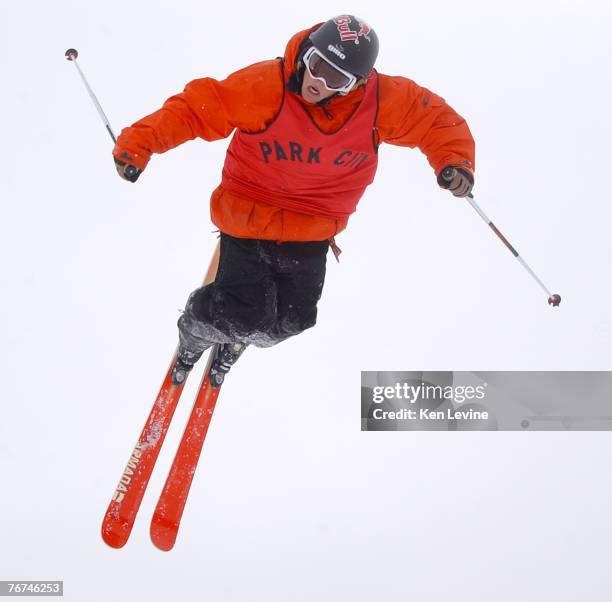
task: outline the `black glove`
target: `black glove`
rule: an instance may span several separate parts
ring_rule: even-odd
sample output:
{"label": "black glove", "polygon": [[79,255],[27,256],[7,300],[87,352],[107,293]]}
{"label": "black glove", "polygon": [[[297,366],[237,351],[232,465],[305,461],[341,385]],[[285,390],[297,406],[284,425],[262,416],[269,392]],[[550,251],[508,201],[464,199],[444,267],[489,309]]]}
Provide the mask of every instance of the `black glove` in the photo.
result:
{"label": "black glove", "polygon": [[142,171],[136,167],[118,159],[115,157],[113,157],[117,171],[121,178],[122,178],[133,183],[136,182]]}
{"label": "black glove", "polygon": [[442,188],[447,189],[456,197],[464,197],[469,195],[474,185],[474,175],[469,171],[462,168],[451,166],[446,166],[440,173],[437,179],[438,183]]}

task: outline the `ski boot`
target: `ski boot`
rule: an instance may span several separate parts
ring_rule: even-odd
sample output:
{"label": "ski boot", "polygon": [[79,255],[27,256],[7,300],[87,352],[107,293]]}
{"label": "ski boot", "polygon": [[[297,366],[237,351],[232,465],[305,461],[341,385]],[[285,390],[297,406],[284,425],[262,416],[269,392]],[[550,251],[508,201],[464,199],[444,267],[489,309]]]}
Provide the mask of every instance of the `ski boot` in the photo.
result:
{"label": "ski boot", "polygon": [[193,368],[195,364],[203,354],[204,350],[197,352],[191,352],[179,345],[177,356],[172,373],[172,383],[176,386],[180,386],[184,384],[187,378],[189,373]]}
{"label": "ski boot", "polygon": [[212,363],[209,373],[209,380],[212,387],[217,388],[221,386],[227,373],[243,352],[247,345],[241,342],[219,344],[216,355]]}

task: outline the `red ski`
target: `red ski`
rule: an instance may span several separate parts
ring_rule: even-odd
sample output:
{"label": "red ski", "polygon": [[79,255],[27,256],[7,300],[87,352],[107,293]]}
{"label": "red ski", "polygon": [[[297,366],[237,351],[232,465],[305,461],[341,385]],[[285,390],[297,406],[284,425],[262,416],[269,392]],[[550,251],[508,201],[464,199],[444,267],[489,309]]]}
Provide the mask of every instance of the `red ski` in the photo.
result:
{"label": "red ski", "polygon": [[213,387],[209,380],[209,374],[212,363],[217,354],[218,346],[214,345],[210,353],[209,358],[195,402],[174,460],[154,513],[150,528],[150,536],[155,546],[164,551],[168,551],[172,549],[175,543],[181,519],[202,448],[221,387]]}
{"label": "red ski", "polygon": [[176,387],[172,382],[172,371],[176,358],[175,354],[149,416],[108,507],[102,525],[102,537],[107,544],[114,548],[121,548],[127,542],[152,472],[185,384]]}
{"label": "red ski", "polygon": [[[172,372],[176,358],[176,351],[148,418],[109,505],[102,524],[102,537],[107,544],[114,548],[120,548],[125,545],[129,537],[147,486],[165,437],[181,395],[185,382],[176,387],[172,382]],[[220,247],[218,242],[204,279],[205,285],[214,281],[218,267]]]}

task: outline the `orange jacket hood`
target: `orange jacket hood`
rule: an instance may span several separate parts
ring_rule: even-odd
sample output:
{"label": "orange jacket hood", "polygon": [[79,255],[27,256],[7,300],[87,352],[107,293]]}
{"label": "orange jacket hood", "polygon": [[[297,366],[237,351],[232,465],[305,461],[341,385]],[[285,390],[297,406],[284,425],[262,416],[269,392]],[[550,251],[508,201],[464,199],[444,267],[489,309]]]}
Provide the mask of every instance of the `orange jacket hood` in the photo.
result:
{"label": "orange jacket hood", "polygon": [[321,24],[320,23],[305,30],[303,30],[293,35],[288,42],[285,49],[284,59],[286,74],[287,78],[288,78],[295,73],[297,65],[297,60],[300,50],[300,46],[311,32],[319,28]]}

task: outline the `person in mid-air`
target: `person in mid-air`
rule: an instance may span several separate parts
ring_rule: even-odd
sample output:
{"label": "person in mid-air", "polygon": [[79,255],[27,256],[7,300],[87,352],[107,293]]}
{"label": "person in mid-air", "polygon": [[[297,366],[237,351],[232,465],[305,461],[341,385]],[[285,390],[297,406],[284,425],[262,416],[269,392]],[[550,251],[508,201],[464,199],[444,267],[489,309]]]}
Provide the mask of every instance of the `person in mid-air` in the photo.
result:
{"label": "person in mid-air", "polygon": [[213,386],[220,386],[226,373],[248,344],[269,347],[314,325],[325,276],[326,256],[330,246],[337,253],[334,236],[343,230],[377,169],[377,149],[382,142],[419,149],[425,154],[436,175],[438,184],[459,198],[469,194],[474,184],[474,141],[465,121],[439,96],[404,77],[384,75],[373,69],[380,45],[376,33],[363,20],[352,15],[341,15],[298,33],[290,39],[283,58],[256,63],[234,73],[222,81],[204,77],[190,82],[183,92],[168,99],[161,109],[123,130],[113,151],[117,172],[134,183],[154,153],[162,153],[196,137],[211,141],[233,136],[228,147],[220,185],[211,194],[211,219],[220,230],[220,257],[215,281],[192,292],[179,321],[179,347],[173,373],[174,385],[181,385],[201,354],[215,343],[220,344],[210,375]]}

